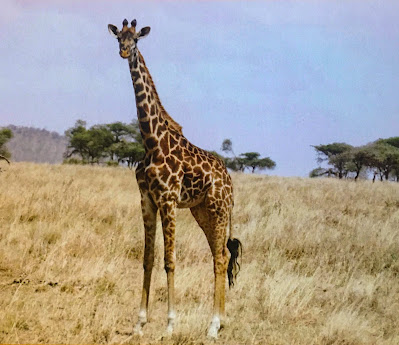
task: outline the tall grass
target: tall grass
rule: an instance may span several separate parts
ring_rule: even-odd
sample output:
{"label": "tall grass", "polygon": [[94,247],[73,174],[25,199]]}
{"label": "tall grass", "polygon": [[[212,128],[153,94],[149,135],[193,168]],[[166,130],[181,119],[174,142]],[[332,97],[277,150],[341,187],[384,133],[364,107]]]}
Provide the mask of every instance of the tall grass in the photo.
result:
{"label": "tall grass", "polygon": [[[166,324],[166,276],[163,269],[162,230],[158,225],[155,266],[151,290],[149,322],[144,328],[144,337],[139,339],[130,335],[137,316],[142,282],[143,229],[141,217],[138,188],[133,173],[127,169],[80,166],[57,166],[20,163],[6,167],[0,175],[0,343],[174,343],[183,344],[207,342],[205,334],[211,316],[213,287],[212,259],[205,237],[188,210],[179,210],[177,225],[176,297],[178,316],[174,337],[161,340]],[[399,344],[399,184],[307,179],[239,175],[233,175],[235,190],[234,233],[243,243],[242,269],[234,288],[226,292],[226,326],[220,333],[219,343],[272,344]]]}

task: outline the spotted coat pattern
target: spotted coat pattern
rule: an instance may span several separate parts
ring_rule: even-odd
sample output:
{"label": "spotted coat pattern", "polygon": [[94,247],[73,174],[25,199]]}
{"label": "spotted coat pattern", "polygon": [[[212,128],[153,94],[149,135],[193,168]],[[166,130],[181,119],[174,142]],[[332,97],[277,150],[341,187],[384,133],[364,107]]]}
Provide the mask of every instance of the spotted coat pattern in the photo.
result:
{"label": "spotted coat pattern", "polygon": [[[125,22],[121,33],[112,30],[120,43],[120,55],[128,59],[135,95],[139,125],[145,149],[145,157],[136,170],[136,176],[141,194],[141,204],[145,231],[144,272],[143,290],[138,323],[135,328],[136,333],[142,334],[141,328],[146,323],[149,291],[154,258],[154,248],[156,225],[156,214],[159,209],[164,237],[164,258],[168,284],[168,331],[172,333],[175,319],[174,286],[176,208],[190,208],[194,217],[206,235],[214,260],[215,287],[214,300],[214,316],[210,332],[216,333],[220,327],[220,319],[224,314],[225,284],[227,266],[226,231],[229,225],[233,204],[233,191],[232,182],[224,164],[220,159],[189,142],[183,134],[181,126],[171,118],[162,105],[151,76],[143,58],[136,45],[140,33],[136,33],[135,27],[128,28]],[[134,42],[130,47],[127,42]]]}

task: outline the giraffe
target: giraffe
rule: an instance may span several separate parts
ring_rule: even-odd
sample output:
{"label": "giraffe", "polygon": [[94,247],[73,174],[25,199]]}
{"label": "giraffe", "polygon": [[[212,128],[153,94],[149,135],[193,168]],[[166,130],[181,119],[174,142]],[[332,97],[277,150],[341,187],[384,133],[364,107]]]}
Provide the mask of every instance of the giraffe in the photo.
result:
{"label": "giraffe", "polygon": [[[183,134],[182,128],[167,112],[163,107],[144,59],[137,47],[137,41],[149,35],[150,27],[145,27],[136,32],[136,20],[132,20],[130,28],[125,18],[121,31],[113,24],[108,24],[108,30],[119,42],[120,56],[128,61],[135,94],[139,127],[145,149],[145,157],[136,170],[136,177],[141,195],[141,204],[145,235],[145,244],[143,264],[144,272],[142,295],[137,323],[134,328],[134,334],[143,335],[142,327],[146,324],[151,277],[154,260],[154,248],[157,213],[159,209],[164,240],[164,267],[167,275],[168,297],[167,335],[173,333],[176,318],[174,282],[175,262],[175,229],[177,208],[190,208],[192,214],[205,234],[213,256],[214,278],[214,292],[213,315],[208,332],[209,337],[216,338],[225,312],[225,289],[226,271],[228,276],[229,286],[233,285],[240,267],[237,261],[241,248],[241,242],[232,236],[231,216],[233,205],[233,188],[231,179],[223,162],[208,152],[190,143]],[[226,230],[229,225],[229,237],[226,242]],[[228,261],[227,248],[231,255]]]}

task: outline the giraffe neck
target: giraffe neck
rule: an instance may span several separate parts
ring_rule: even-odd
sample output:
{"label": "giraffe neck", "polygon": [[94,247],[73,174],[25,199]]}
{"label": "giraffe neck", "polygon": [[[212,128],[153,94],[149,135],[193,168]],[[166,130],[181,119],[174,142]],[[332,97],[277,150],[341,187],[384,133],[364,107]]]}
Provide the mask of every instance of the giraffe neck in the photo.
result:
{"label": "giraffe neck", "polygon": [[143,57],[137,49],[128,59],[131,76],[135,93],[137,112],[141,135],[147,152],[152,150],[155,147],[165,131],[172,130],[182,134],[182,127],[171,118],[162,105],[151,76],[147,68]]}

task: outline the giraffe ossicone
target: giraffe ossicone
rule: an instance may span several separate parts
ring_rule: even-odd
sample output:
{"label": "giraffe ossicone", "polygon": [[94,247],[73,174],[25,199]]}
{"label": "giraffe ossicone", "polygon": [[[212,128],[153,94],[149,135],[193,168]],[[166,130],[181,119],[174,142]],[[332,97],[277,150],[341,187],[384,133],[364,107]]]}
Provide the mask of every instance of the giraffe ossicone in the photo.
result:
{"label": "giraffe ossicone", "polygon": [[[176,317],[174,283],[175,261],[175,232],[177,208],[190,208],[192,214],[205,234],[213,256],[214,276],[215,280],[214,291],[213,318],[208,331],[208,337],[217,338],[221,320],[225,312],[225,294],[226,272],[229,279],[229,286],[233,285],[239,266],[237,261],[241,247],[240,241],[232,236],[231,215],[234,203],[232,181],[223,162],[212,154],[190,143],[183,134],[181,126],[167,113],[161,102],[143,57],[137,47],[137,42],[149,34],[151,28],[145,27],[136,32],[136,20],[132,20],[130,28],[125,18],[121,31],[112,24],[108,24],[108,31],[119,41],[119,53],[121,57],[128,60],[136,101],[138,121],[145,150],[145,157],[136,170],[136,177],[141,195],[141,204],[145,235],[145,246],[143,263],[144,273],[142,295],[138,320],[134,328],[135,334],[143,335],[142,328],[147,321],[147,315],[151,277],[154,261],[154,249],[157,213],[160,212],[164,241],[164,259],[168,288],[168,319],[167,334],[173,332]],[[231,255],[228,261],[227,249]]]}

